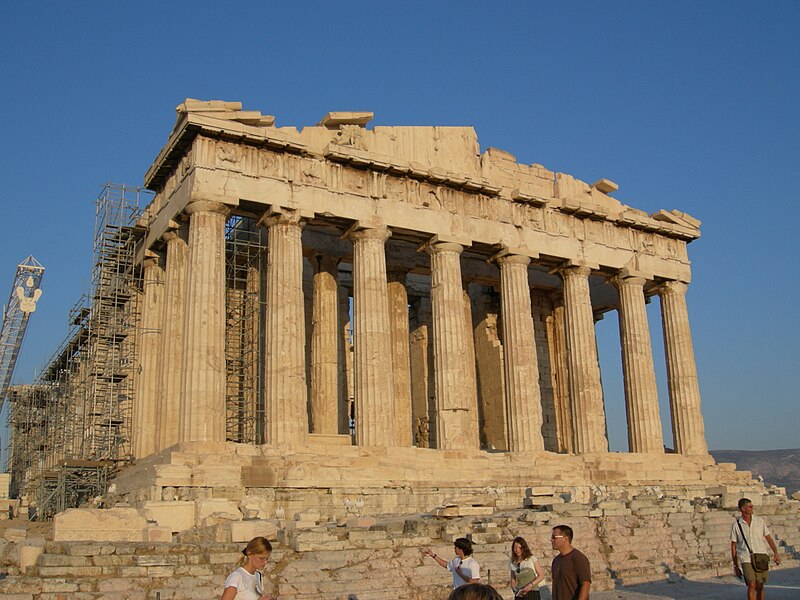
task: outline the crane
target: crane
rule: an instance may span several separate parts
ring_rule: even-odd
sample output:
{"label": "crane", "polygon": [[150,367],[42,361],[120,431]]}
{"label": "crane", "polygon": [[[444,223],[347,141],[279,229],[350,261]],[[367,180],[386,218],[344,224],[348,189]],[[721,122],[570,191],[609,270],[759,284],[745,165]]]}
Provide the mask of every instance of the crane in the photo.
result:
{"label": "crane", "polygon": [[33,256],[29,256],[17,266],[16,274],[12,286],[9,301],[5,307],[0,335],[0,411],[1,411],[16,363],[30,316],[36,310],[36,305],[42,293],[40,287],[45,268]]}

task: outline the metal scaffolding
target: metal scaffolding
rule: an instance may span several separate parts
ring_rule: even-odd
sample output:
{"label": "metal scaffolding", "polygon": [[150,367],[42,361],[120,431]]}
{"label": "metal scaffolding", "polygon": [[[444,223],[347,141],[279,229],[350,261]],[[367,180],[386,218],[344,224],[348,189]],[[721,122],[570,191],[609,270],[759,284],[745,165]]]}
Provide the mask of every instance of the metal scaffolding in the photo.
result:
{"label": "metal scaffolding", "polygon": [[131,460],[131,429],[141,273],[135,264],[136,247],[146,231],[140,224],[141,206],[147,192],[141,188],[107,183],[96,201],[91,292],[70,311],[70,331],[33,385],[12,387],[9,394],[12,405],[10,412],[12,495],[25,495],[37,502],[40,516],[47,517],[58,511],[104,493],[109,471]]}
{"label": "metal scaffolding", "polygon": [[[49,518],[57,512],[103,495],[112,470],[130,462],[136,379],[139,368],[138,341],[143,332],[141,320],[142,268],[135,264],[135,256],[146,231],[139,206],[146,192],[139,188],[107,184],[96,202],[91,292],[70,311],[70,332],[34,383],[10,389],[12,453],[10,462],[12,494],[36,500],[40,518]],[[227,439],[242,443],[264,444],[264,402],[263,379],[266,233],[252,218],[233,216],[226,222],[226,321],[225,340]]]}
{"label": "metal scaffolding", "polygon": [[257,226],[253,219],[233,216],[226,223],[226,432],[227,440],[244,443],[264,443],[263,419],[264,415],[263,387],[261,383],[263,368],[259,358],[263,356],[264,288],[263,273],[265,266],[266,246],[263,229]]}

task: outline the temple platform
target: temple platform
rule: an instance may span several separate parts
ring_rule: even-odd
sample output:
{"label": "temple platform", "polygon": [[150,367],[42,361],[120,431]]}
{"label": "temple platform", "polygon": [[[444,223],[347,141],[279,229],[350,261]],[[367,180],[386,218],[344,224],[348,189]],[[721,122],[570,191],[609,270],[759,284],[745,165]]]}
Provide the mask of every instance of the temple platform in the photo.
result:
{"label": "temple platform", "polygon": [[498,509],[514,509],[534,505],[539,497],[542,504],[587,503],[598,490],[615,490],[614,494],[633,496],[649,487],[686,497],[742,492],[764,487],[753,481],[748,472],[736,471],[733,464],[716,464],[709,455],[693,457],[675,454],[649,455],[626,453],[606,453],[567,455],[544,452],[524,454],[470,450],[439,450],[411,447],[368,447],[347,445],[347,436],[311,436],[307,446],[259,446],[231,443],[180,443],[124,468],[113,481],[111,499],[137,505],[149,502],[190,501],[227,498],[235,502],[250,497],[259,505],[258,518],[272,517],[279,509],[288,514],[313,509],[331,519],[348,515],[347,501],[361,500],[361,514],[374,516],[432,512],[457,498],[472,497],[474,506],[491,505]]}

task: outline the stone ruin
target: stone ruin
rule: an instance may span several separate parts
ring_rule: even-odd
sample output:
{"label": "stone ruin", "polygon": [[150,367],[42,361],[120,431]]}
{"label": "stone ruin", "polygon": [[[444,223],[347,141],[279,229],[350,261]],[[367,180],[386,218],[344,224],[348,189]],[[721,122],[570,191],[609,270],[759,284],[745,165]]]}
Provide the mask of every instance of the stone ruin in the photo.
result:
{"label": "stone ruin", "polygon": [[[280,598],[386,598],[401,590],[408,598],[445,598],[447,586],[438,569],[420,560],[417,546],[432,545],[447,554],[448,541],[468,533],[478,545],[476,556],[505,582],[504,559],[512,537],[526,534],[545,565],[552,554],[545,540],[550,527],[565,520],[576,527],[576,544],[592,558],[598,583],[593,589],[670,576],[727,571],[728,510],[746,493],[764,508],[788,558],[800,547],[798,504],[727,464],[716,464],[707,451],[686,298],[691,275],[687,244],[700,236],[698,220],[675,209],[648,214],[613,199],[617,185],[606,179],[589,184],[490,147],[482,154],[472,127],[368,127],[372,112],[331,112],[312,128],[275,127],[275,119],[232,102],[188,100],[178,106],[176,125],[144,180],[155,196],[140,218],[135,260],[143,272],[131,424],[132,461],[115,475],[100,509],[72,509],[55,516],[52,541],[29,539],[2,591],[29,599],[66,593],[72,598],[185,598],[216,594],[243,541],[260,533],[278,541],[270,578]],[[618,311],[629,452],[609,452],[603,392],[594,325],[606,311]],[[674,452],[665,451],[646,305],[652,296],[660,297]],[[367,554],[401,574],[399,583],[364,565]]]}

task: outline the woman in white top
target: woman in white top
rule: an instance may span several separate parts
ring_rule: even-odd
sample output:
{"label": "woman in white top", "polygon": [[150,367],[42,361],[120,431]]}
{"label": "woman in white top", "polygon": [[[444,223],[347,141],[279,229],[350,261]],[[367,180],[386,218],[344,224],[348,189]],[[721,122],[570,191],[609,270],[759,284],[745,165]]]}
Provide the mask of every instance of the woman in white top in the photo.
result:
{"label": "woman in white top", "polygon": [[264,590],[262,570],[265,566],[272,551],[272,546],[266,538],[256,537],[251,540],[242,552],[243,556],[239,559],[236,570],[228,576],[225,582],[221,600],[270,600],[269,596]]}
{"label": "woman in white top", "polygon": [[525,539],[517,536],[512,542],[511,559],[509,565],[511,577],[510,584],[516,598],[527,600],[540,600],[539,584],[544,578],[544,573],[537,558],[533,556],[531,551]]}

